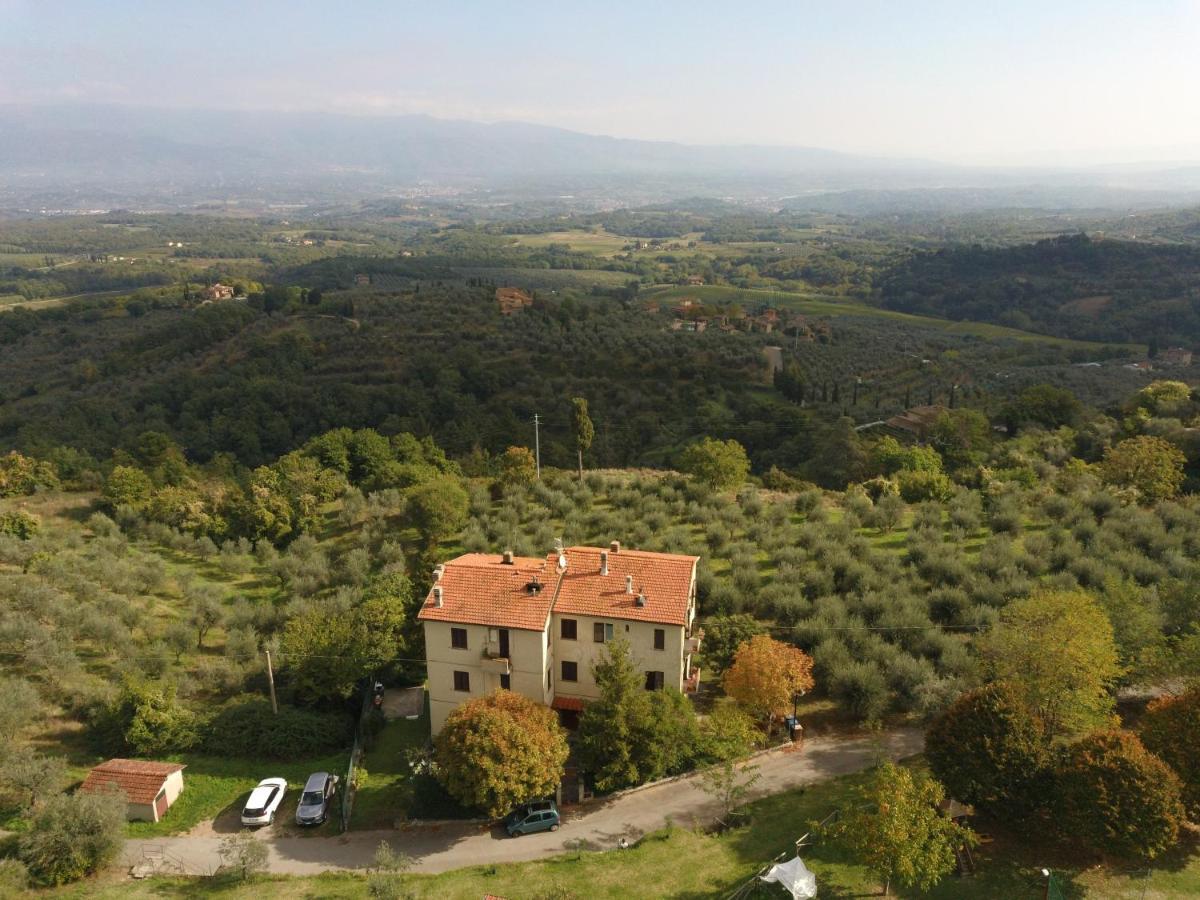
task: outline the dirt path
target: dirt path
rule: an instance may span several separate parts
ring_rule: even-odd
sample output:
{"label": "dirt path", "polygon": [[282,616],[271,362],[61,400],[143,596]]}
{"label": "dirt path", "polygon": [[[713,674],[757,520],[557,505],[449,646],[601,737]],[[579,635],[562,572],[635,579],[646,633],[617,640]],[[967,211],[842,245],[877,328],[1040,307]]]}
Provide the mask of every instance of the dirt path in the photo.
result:
{"label": "dirt path", "polygon": [[[509,839],[497,828],[467,824],[416,826],[398,830],[354,832],[339,836],[263,835],[269,850],[269,869],[272,873],[305,875],[339,869],[361,869],[369,865],[379,843],[384,840],[416,861],[413,871],[435,873],[465,866],[535,860],[577,849],[614,850],[622,837],[632,841],[671,822],[685,826],[710,824],[719,812],[713,800],[697,788],[695,775],[578,807],[565,814],[561,831]],[[773,751],[755,760],[760,776],[753,796],[763,796],[865,769],[875,760],[878,749],[874,736],[833,736],[808,739],[801,748]],[[218,835],[198,829],[191,834],[167,838],[127,841],[124,855],[127,868],[142,860],[144,853],[166,852],[192,874],[212,874],[220,864]],[[898,759],[922,752],[924,735],[916,729],[900,729],[881,736],[882,750],[889,758]]]}

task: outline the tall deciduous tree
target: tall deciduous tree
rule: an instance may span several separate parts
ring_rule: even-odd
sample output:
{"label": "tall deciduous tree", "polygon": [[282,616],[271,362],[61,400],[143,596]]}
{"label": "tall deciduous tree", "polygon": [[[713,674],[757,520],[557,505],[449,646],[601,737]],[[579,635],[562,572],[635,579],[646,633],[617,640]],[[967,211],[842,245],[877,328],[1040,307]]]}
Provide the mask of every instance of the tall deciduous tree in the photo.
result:
{"label": "tall deciduous tree", "polygon": [[1110,722],[1114,703],[1110,689],[1121,673],[1111,624],[1093,597],[1081,591],[1042,591],[1011,603],[1002,611],[999,623],[980,638],[980,649],[991,677],[1009,684],[1018,700],[1043,721],[1050,736],[1072,735]]}
{"label": "tall deciduous tree", "polygon": [[742,644],[735,654],[732,665],[725,671],[722,681],[724,690],[752,715],[767,721],[790,708],[796,695],[813,688],[812,659],[800,649],[765,635],[757,635]]}
{"label": "tall deciduous tree", "polygon": [[1145,501],[1157,501],[1175,496],[1183,484],[1186,458],[1180,450],[1164,439],[1156,436],[1143,435],[1127,439],[1105,451],[1100,467],[1102,476],[1108,483],[1134,489]]}
{"label": "tall deciduous tree", "polygon": [[745,450],[735,439],[721,440],[706,438],[690,445],[681,453],[679,460],[680,470],[695,477],[702,482],[715,489],[725,489],[738,487],[744,482],[749,472],[750,464]]}
{"label": "tall deciduous tree", "polygon": [[497,818],[521,803],[553,794],[560,781],[569,751],[564,732],[550,709],[514,692],[501,690],[464,703],[451,713],[435,742],[439,780],[455,799]]}
{"label": "tall deciduous tree", "polygon": [[462,527],[468,513],[469,497],[457,478],[450,476],[439,476],[417,485],[408,492],[407,517],[421,535],[426,547],[430,548],[454,534]]}
{"label": "tall deciduous tree", "polygon": [[896,881],[904,886],[926,890],[937,884],[956,865],[956,848],[975,843],[975,834],[942,814],[938,808],[946,796],[943,787],[927,775],[888,763],[879,766],[870,784],[858,790],[857,801],[844,808],[843,814],[829,829],[830,835],[883,879],[885,895],[889,893],[891,882]]}
{"label": "tall deciduous tree", "polygon": [[646,691],[643,675],[634,668],[627,642],[619,639],[606,644],[606,654],[593,665],[593,675],[600,694],[600,698],[588,704],[581,716],[577,737],[577,749],[582,766],[594,776],[597,787],[602,790],[614,790],[685,770],[701,747],[699,728],[691,703],[677,690]]}
{"label": "tall deciduous tree", "polygon": [[730,666],[737,651],[744,642],[757,635],[764,633],[766,627],[752,616],[742,613],[726,616],[719,616],[706,620],[704,628],[703,654],[705,666],[713,669],[718,672],[723,672]]}
{"label": "tall deciduous tree", "polygon": [[411,618],[412,594],[407,578],[400,575],[384,584],[372,584],[361,602],[348,610],[327,607],[322,604],[313,605],[287,623],[281,646],[281,661],[287,668],[292,685],[300,696],[310,700],[347,698],[361,679],[389,663],[405,649],[413,631]]}
{"label": "tall deciduous tree", "polygon": [[511,446],[500,457],[498,463],[498,473],[499,481],[505,485],[529,485],[536,479],[536,460],[533,453],[527,447]]}
{"label": "tall deciduous tree", "polygon": [[594,437],[594,426],[588,412],[588,404],[586,398],[576,397],[572,399],[572,408],[571,425],[578,456],[579,478],[583,480],[583,453],[591,447]]}
{"label": "tall deciduous tree", "polygon": [[1193,821],[1200,821],[1200,685],[1179,696],[1163,697],[1151,702],[1139,723],[1139,734],[1146,748],[1163,760],[1179,776],[1183,787],[1182,798]]}
{"label": "tall deciduous tree", "polygon": [[926,734],[926,754],[931,770],[955,799],[1009,815],[1024,816],[1045,801],[1047,772],[1050,762],[1049,740],[1041,723],[1022,705],[1008,686],[1002,683],[994,683],[960,696],[955,703],[932,723]]}
{"label": "tall deciduous tree", "polygon": [[1151,860],[1174,845],[1185,816],[1179,779],[1163,761],[1146,750],[1139,739],[1131,731],[1097,731],[1069,747],[1057,775],[1055,796],[1061,806],[1060,825],[1064,834],[1102,852]]}

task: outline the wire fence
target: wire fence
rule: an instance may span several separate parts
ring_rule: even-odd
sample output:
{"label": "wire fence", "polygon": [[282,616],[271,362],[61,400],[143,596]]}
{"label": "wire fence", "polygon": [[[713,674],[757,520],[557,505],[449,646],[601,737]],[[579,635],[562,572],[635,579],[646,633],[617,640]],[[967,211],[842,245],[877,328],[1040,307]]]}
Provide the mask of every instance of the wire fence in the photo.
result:
{"label": "wire fence", "polygon": [[369,735],[367,723],[372,710],[375,676],[364,679],[362,691],[362,701],[359,715],[356,720],[354,738],[349,758],[342,792],[340,818],[340,830],[343,834],[349,830],[355,796],[356,796],[355,773],[364,753]]}

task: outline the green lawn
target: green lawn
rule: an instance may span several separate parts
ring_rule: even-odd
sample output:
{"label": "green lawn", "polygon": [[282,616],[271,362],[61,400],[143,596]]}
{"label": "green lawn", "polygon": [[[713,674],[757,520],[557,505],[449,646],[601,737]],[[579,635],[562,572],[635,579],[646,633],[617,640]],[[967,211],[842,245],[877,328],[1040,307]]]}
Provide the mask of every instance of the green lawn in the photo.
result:
{"label": "green lawn", "polygon": [[365,783],[359,789],[355,798],[351,820],[351,830],[360,830],[389,827],[399,818],[404,817],[411,798],[411,774],[408,762],[408,753],[423,746],[430,736],[428,713],[415,720],[397,719],[388,721],[369,746],[363,765],[367,773]]}
{"label": "green lawn", "polygon": [[427,695],[424,710],[420,718],[414,720],[400,719],[389,720],[381,731],[368,745],[363,766],[368,774],[355,799],[351,820],[351,830],[366,830],[392,827],[399,819],[442,819],[475,817],[478,813],[462,808],[445,793],[430,775],[414,773],[409,766],[412,752],[426,745],[431,737]]}
{"label": "green lawn", "polygon": [[[753,877],[760,867],[778,854],[787,852],[812,823],[847,801],[851,787],[864,776],[851,776],[751,803],[749,825],[719,836],[674,826],[648,836],[630,850],[602,853],[580,850],[542,861],[507,865],[470,867],[434,876],[407,876],[405,888],[419,898],[478,898],[489,892],[513,900],[532,899],[556,887],[582,898],[722,898]],[[1027,835],[1022,842],[998,833],[977,852],[978,875],[964,879],[952,874],[930,893],[896,890],[894,896],[912,898],[1010,900],[1042,898],[1041,867],[1053,869],[1071,898],[1179,898],[1200,896],[1200,860],[1195,845],[1149,870],[1104,869],[1056,850],[1037,835]],[[160,880],[115,886],[94,883],[58,892],[56,896],[113,898],[188,897],[255,898],[368,896],[363,878],[351,875],[326,875],[313,878],[264,878],[245,884],[216,881]],[[802,854],[818,877],[821,898],[863,897],[878,893],[879,884],[870,872],[852,862],[836,848],[816,840]],[[753,896],[783,898],[782,890],[770,886]],[[397,835],[396,848],[403,850],[403,836]],[[982,823],[978,828],[985,833],[993,829]]]}

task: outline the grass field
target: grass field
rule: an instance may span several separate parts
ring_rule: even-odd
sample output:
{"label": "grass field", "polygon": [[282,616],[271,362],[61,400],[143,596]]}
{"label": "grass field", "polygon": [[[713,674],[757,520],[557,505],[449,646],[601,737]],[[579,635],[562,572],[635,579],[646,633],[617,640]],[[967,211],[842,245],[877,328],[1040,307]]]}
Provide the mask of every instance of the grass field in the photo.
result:
{"label": "grass field", "polygon": [[[723,898],[747,882],[774,857],[792,852],[794,842],[834,809],[848,801],[861,776],[852,776],[763,799],[748,806],[749,824],[717,836],[683,822],[645,837],[629,851],[597,852],[582,849],[538,862],[465,868],[438,875],[405,876],[403,888],[413,897],[476,900],[488,893],[513,900],[529,900],[546,896],[588,898]],[[1070,898],[1182,898],[1200,895],[1200,862],[1195,846],[1149,869],[1121,867],[1107,869],[1048,847],[1035,836],[1023,842],[981,823],[978,830],[992,835],[976,854],[978,873],[969,879],[951,875],[929,893],[893,888],[893,895],[902,898],[979,898],[983,900],[1032,900],[1043,897],[1042,866],[1052,869]],[[112,898],[218,897],[239,900],[252,898],[313,897],[349,898],[369,896],[364,878],[352,875],[324,875],[312,878],[255,878],[251,882],[164,880],[126,884],[92,883],[55,892],[53,896]],[[807,863],[817,876],[821,899],[878,896],[880,886],[876,876],[818,837],[802,850]],[[748,896],[782,898],[786,896],[778,886],[764,886]],[[403,850],[403,836],[398,834],[393,848]]]}
{"label": "grass field", "polygon": [[611,257],[622,251],[629,242],[634,239],[610,233],[602,229],[592,230],[572,230],[537,234],[519,235],[514,237],[514,243],[519,246],[531,248],[540,248],[555,244],[564,244],[569,246],[571,250],[591,253],[598,256]]}
{"label": "grass field", "polygon": [[745,289],[723,286],[706,286],[691,287],[675,286],[644,293],[644,298],[664,302],[686,297],[695,297],[705,302],[716,304],[740,303],[746,306],[764,303],[813,315],[834,316],[855,316],[888,319],[954,334],[960,334],[992,339],[1011,339],[1059,345],[1066,348],[1098,351],[1107,347],[1119,347],[1133,354],[1145,354],[1145,345],[1127,344],[1106,344],[1053,337],[987,323],[968,321],[954,321],[887,310],[843,298],[826,295],[808,295],[784,291]]}
{"label": "grass field", "polygon": [[629,273],[595,269],[555,269],[488,267],[456,267],[455,271],[460,277],[489,279],[499,285],[518,287],[531,290],[554,290],[572,288],[589,289],[593,284],[605,287],[621,287],[635,277]]}

